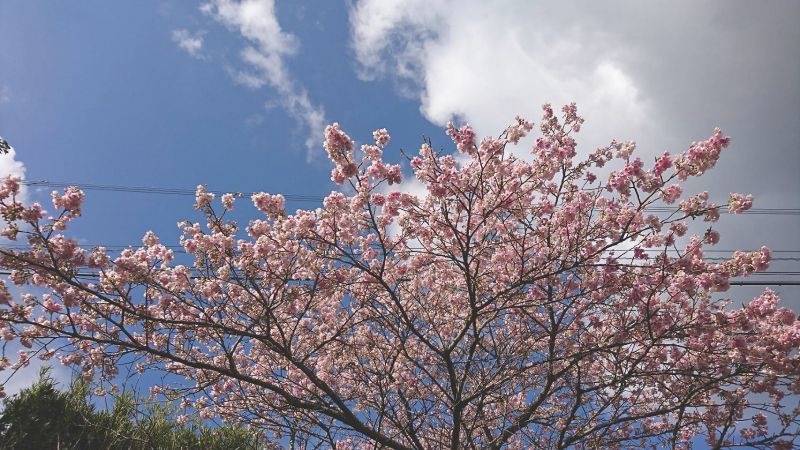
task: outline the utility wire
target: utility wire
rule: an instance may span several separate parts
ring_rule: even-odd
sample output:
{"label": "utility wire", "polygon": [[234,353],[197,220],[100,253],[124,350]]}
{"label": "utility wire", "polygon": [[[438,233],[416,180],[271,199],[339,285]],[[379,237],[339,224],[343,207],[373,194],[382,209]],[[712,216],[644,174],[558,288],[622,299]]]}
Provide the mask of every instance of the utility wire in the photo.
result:
{"label": "utility wire", "polygon": [[[192,189],[167,188],[148,186],[131,186],[87,183],[61,182],[54,182],[46,180],[24,180],[19,183],[28,186],[44,186],[60,188],[71,186],[76,186],[86,190],[151,194],[194,196],[196,191]],[[751,208],[742,214],[761,215],[800,215],[800,208]],[[297,194],[283,194],[284,198],[290,201],[322,203],[323,197],[313,195]],[[245,197],[251,196],[254,192],[218,191],[207,191],[219,195],[229,192]],[[653,212],[673,212],[675,208],[652,206],[646,209]],[[724,208],[719,208],[721,213],[728,213]]]}
{"label": "utility wire", "polygon": [[[729,285],[734,286],[800,286],[800,280],[775,280],[753,281],[742,281],[735,280],[727,282]],[[100,274],[98,273],[77,273],[73,275],[76,277],[95,278],[99,278]],[[208,278],[202,275],[190,275],[189,279],[197,279]],[[10,275],[11,271],[0,271],[0,275]]]}
{"label": "utility wire", "polygon": [[[44,186],[60,188],[75,186],[85,190],[154,194],[194,196],[196,191],[192,189],[166,188],[146,186],[132,186],[112,185],[85,183],[52,182],[45,180],[23,180],[19,184],[30,186]],[[297,194],[284,194],[284,198],[288,200],[304,202],[316,202],[321,203],[323,198],[318,196]],[[207,192],[221,195],[228,192],[238,194],[242,197],[250,197],[255,192],[217,191],[207,191]]]}
{"label": "utility wire", "polygon": [[[141,246],[141,244],[119,244],[97,243],[85,243],[78,246],[87,249],[99,247],[103,247],[109,250],[117,249],[136,248]],[[703,253],[733,253],[737,251],[748,252],[753,252],[760,251],[760,249],[703,249]],[[793,254],[800,254],[800,250],[778,250],[770,249],[770,253]],[[9,244],[2,247],[16,249],[30,249],[29,246],[22,244]],[[170,245],[164,244],[164,247],[174,249],[182,249],[183,245]],[[643,249],[648,252],[653,252],[662,253],[664,249]],[[668,249],[667,253],[678,253],[678,251],[672,249]],[[727,259],[713,257],[708,259]]]}
{"label": "utility wire", "polygon": [[[800,215],[800,208],[752,208],[737,214],[766,215]],[[645,208],[646,211],[655,212],[670,213],[675,211],[675,208],[660,206],[650,206]],[[720,213],[726,214],[730,213],[719,205],[715,208],[718,209]]]}
{"label": "utility wire", "polygon": [[[77,186],[82,189],[99,191],[133,193],[170,195],[195,196],[195,189],[168,188],[149,186],[131,186],[89,183],[61,182],[54,182],[46,180],[22,180],[20,184],[33,187],[42,186],[57,188],[64,188],[70,186]],[[800,215],[800,208],[752,208],[743,214],[764,215],[786,215],[795,216]],[[786,280],[772,280],[770,281],[730,281],[729,285],[745,286],[800,285],[800,281]],[[284,198],[289,201],[319,203],[323,202],[323,197],[313,195],[293,194],[283,194]],[[104,246],[108,251],[119,251],[134,246],[93,244],[81,246],[84,248]],[[797,276],[800,272],[784,271],[780,272],[758,272],[750,275],[774,275]],[[219,195],[229,192],[236,194],[240,197],[249,197],[255,192],[207,191]],[[652,206],[646,209],[652,212],[673,212],[674,208],[656,206]],[[732,253],[736,250],[720,249],[706,249],[705,253]],[[775,261],[800,261],[800,257],[778,257],[771,260]],[[772,253],[779,253],[800,254],[800,250],[771,250]],[[165,245],[178,253],[186,253],[182,246],[176,245]],[[12,249],[25,250],[25,246],[14,245],[5,247]],[[705,260],[726,260],[726,258],[710,257]],[[96,277],[98,274],[76,274],[80,276]],[[653,249],[647,249],[648,252],[663,252],[663,250]],[[0,272],[0,275],[7,275],[11,272]],[[720,208],[720,213],[729,213],[725,210]],[[193,278],[200,278],[200,276],[193,276]],[[675,253],[674,250],[667,253]]]}
{"label": "utility wire", "polygon": [[[140,248],[142,245],[135,245],[131,244],[127,245],[91,244],[83,244],[78,247],[88,251],[102,246],[107,252],[120,252],[129,248],[133,249]],[[14,244],[10,245],[3,245],[2,248],[20,251],[26,251],[31,250],[31,247],[19,244]],[[188,254],[182,245],[164,245],[164,247],[171,250],[175,253],[182,254]],[[784,257],[780,256],[771,258],[770,261],[785,261],[800,262],[800,256],[796,257]],[[771,250],[772,253],[789,254],[800,254],[800,251],[782,250]],[[705,257],[704,261],[726,261],[731,258],[719,257]],[[716,250],[715,252],[732,253],[738,250]],[[757,251],[755,250],[743,250],[746,252]],[[674,252],[669,252],[674,255]]]}

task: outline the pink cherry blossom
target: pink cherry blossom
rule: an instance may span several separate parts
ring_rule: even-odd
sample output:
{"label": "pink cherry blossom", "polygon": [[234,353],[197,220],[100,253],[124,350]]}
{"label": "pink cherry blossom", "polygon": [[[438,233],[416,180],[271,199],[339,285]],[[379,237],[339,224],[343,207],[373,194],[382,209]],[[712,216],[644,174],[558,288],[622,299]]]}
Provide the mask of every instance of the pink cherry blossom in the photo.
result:
{"label": "pink cherry blossom", "polygon": [[458,151],[464,153],[471,153],[474,151],[475,143],[475,133],[469,125],[465,125],[461,128],[456,128],[450,121],[447,125],[447,133],[456,145]]}
{"label": "pink cherry blossom", "polygon": [[211,203],[215,196],[215,194],[207,192],[206,188],[202,185],[198,185],[196,189],[195,198],[195,208],[199,210],[205,209],[211,206]]}
{"label": "pink cherry blossom", "polygon": [[229,211],[233,210],[234,207],[235,195],[231,193],[227,193],[222,195],[221,199],[224,209]]}
{"label": "pink cherry blossom", "polygon": [[735,214],[743,212],[751,208],[752,207],[753,199],[752,195],[745,195],[734,193],[730,193],[728,204],[729,212]]}
{"label": "pink cherry blossom", "polygon": [[[800,319],[768,288],[748,302],[731,288],[732,279],[768,269],[771,250],[737,251],[720,261],[705,257],[706,247],[720,242],[720,232],[691,219],[720,220],[720,209],[706,192],[684,194],[679,181],[711,171],[730,141],[720,130],[674,157],[665,152],[651,164],[637,156],[635,142],[614,141],[582,158],[576,135],[584,124],[574,103],[555,111],[548,103],[537,126],[519,117],[495,137],[478,137],[470,126],[446,126],[455,148],[438,153],[430,140],[407,162],[424,194],[402,191],[401,165],[383,159],[393,153],[385,128],[372,133],[376,145],[364,145],[357,156],[352,139],[336,124],[326,127],[324,147],[333,166],[331,178],[343,188],[328,194],[318,208],[287,213],[284,196],[258,192],[250,198],[260,213],[243,228],[227,217],[236,195],[222,195],[222,212],[215,211],[214,194],[198,185],[195,202],[201,221],[177,223],[185,255],[177,255],[152,232],[145,233],[140,244],[112,254],[103,247],[84,249],[65,231],[80,215],[84,194],[74,186],[52,196],[55,213],[49,217],[39,205],[18,202],[19,179],[7,178],[0,186],[0,213],[5,223],[3,234],[29,246],[0,248],[0,264],[14,287],[0,279],[0,338],[24,347],[17,355],[0,354],[0,370],[14,371],[40,356],[73,367],[101,393],[113,392],[129,373],[165,375],[151,393],[165,400],[180,399],[181,423],[191,416],[246,424],[278,441],[288,435],[317,448],[689,448],[700,440],[713,447],[795,448],[799,441],[800,411],[787,400],[800,394]],[[752,205],[752,197],[731,193],[728,210],[741,213]],[[522,159],[507,149],[531,133],[531,156]],[[607,165],[608,179],[591,173]]]}
{"label": "pink cherry blossom", "polygon": [[380,148],[385,147],[388,143],[390,139],[389,133],[388,133],[387,129],[384,128],[373,131],[373,137],[375,141],[375,145]]}

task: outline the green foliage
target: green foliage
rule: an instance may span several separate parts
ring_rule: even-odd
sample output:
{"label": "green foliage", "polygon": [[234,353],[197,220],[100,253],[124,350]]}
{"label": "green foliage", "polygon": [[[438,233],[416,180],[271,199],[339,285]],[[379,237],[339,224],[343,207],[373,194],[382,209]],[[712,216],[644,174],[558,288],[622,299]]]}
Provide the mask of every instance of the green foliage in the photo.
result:
{"label": "green foliage", "polygon": [[48,370],[43,369],[39,379],[32,386],[4,401],[4,408],[0,415],[0,450],[25,449],[91,450],[98,449],[138,450],[153,449],[185,450],[194,449],[245,450],[271,448],[251,432],[239,427],[230,426],[208,427],[197,421],[181,425],[175,422],[170,408],[150,402],[140,406],[131,394],[115,396],[113,408],[98,411],[92,404],[88,384],[80,379],[75,380],[68,391],[60,391]]}

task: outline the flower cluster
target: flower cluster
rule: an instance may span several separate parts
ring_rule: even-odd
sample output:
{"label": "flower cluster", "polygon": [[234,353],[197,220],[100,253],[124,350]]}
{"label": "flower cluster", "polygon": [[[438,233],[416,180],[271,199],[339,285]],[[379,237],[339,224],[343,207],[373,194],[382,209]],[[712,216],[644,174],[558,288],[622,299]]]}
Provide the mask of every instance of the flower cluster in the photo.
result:
{"label": "flower cluster", "polygon": [[752,195],[745,195],[734,193],[730,193],[728,204],[729,212],[733,214],[741,213],[751,208],[753,203],[753,199]]}
{"label": "flower cluster", "polygon": [[679,179],[684,180],[689,176],[699,176],[714,167],[720,156],[721,150],[727,147],[730,143],[730,138],[723,136],[721,131],[718,127],[710,139],[698,142],[694,142],[686,152],[677,156],[674,161],[674,165],[678,169],[677,173]]}
{"label": "flower cluster", "polygon": [[358,169],[354,161],[353,148],[353,143],[349,136],[341,130],[338,123],[335,123],[326,127],[325,134],[324,148],[326,149],[329,159],[336,165],[332,171],[331,179],[338,184],[342,184],[347,179],[355,175]]}
{"label": "flower cluster", "polygon": [[263,193],[254,193],[251,198],[255,207],[260,211],[273,218],[283,214],[285,209],[285,200],[284,196],[279,194],[273,195],[261,192]]}
{"label": "flower cluster", "polygon": [[475,133],[469,125],[465,125],[460,128],[455,127],[452,122],[448,122],[447,127],[447,133],[456,145],[457,150],[462,153],[473,153],[475,148]]}

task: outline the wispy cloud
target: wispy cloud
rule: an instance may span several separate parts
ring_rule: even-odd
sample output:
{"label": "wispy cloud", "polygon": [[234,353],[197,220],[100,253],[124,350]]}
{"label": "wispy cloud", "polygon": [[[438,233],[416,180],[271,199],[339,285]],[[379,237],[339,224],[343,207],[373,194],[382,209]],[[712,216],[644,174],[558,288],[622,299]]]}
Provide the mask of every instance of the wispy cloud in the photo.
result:
{"label": "wispy cloud", "polygon": [[214,0],[202,5],[201,11],[239,34],[248,42],[241,52],[242,61],[247,65],[245,69],[233,71],[233,77],[237,82],[254,89],[269,86],[279,94],[281,105],[289,115],[297,121],[307,132],[305,143],[307,150],[307,156],[309,160],[321,144],[325,120],[324,107],[312,103],[306,90],[297,84],[290,75],[285,63],[285,59],[296,54],[300,44],[295,36],[283,30],[277,20],[273,0]]}
{"label": "wispy cloud", "polygon": [[185,51],[190,55],[197,58],[202,58],[203,40],[202,32],[197,32],[193,33],[186,29],[179,29],[177,30],[173,30],[172,35],[172,39],[178,46],[180,48]]}
{"label": "wispy cloud", "polygon": [[1,104],[9,102],[11,98],[10,89],[8,86],[0,86],[0,104]]}
{"label": "wispy cloud", "polygon": [[[57,361],[43,361],[37,358],[33,358],[28,365],[17,371],[4,386],[4,391],[6,395],[10,397],[33,385],[39,379],[39,375],[43,367],[50,367],[50,374],[60,389],[68,389],[73,378],[73,375],[69,368],[62,365]],[[3,377],[0,381],[4,381],[9,372],[4,372]]]}

